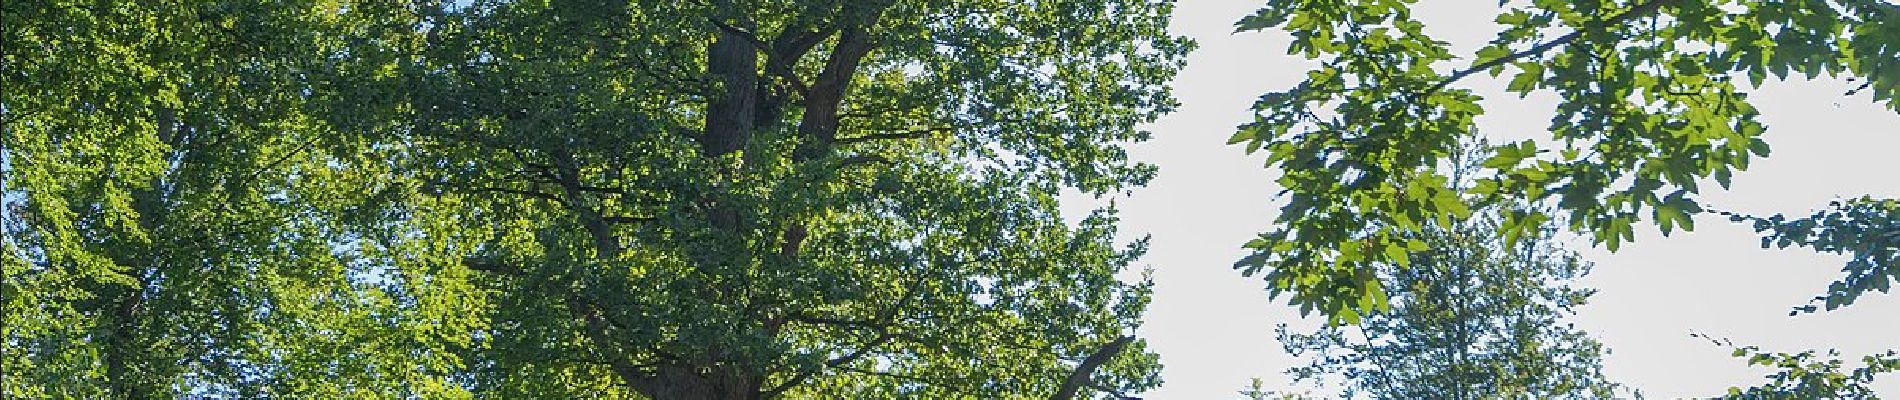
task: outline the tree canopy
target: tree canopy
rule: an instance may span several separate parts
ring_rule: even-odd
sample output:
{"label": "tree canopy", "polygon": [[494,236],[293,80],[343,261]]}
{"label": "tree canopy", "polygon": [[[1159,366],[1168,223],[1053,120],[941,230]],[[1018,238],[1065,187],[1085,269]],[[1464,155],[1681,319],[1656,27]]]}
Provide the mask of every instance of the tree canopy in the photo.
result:
{"label": "tree canopy", "polygon": [[[1035,399],[1120,398],[1160,386],[1159,359],[1135,333],[1151,298],[1145,238],[1122,239],[1113,205],[1065,219],[1058,194],[1121,195],[1150,182],[1157,168],[1130,158],[1127,147],[1150,138],[1142,126],[1177,108],[1168,85],[1195,44],[1167,31],[1173,0],[288,0],[269,2],[7,0],[0,7],[0,398],[580,398],[691,399],[852,398]],[[1766,247],[1800,247],[1848,256],[1841,279],[1797,312],[1836,309],[1900,280],[1900,199],[1843,198],[1812,212],[1750,216],[1700,201],[1701,186],[1721,185],[1770,151],[1747,91],[1769,79],[1847,75],[1859,92],[1900,112],[1900,6],[1885,0],[1532,0],[1500,3],[1496,40],[1462,59],[1411,17],[1411,0],[1270,0],[1236,28],[1288,32],[1291,52],[1318,64],[1297,87],[1261,96],[1231,142],[1264,154],[1291,200],[1235,267],[1265,277],[1270,292],[1334,322],[1312,334],[1283,334],[1290,350],[1323,352],[1302,374],[1343,373],[1384,397],[1471,397],[1479,385],[1522,396],[1601,396],[1613,389],[1598,369],[1601,346],[1561,320],[1590,293],[1561,284],[1589,268],[1546,240],[1568,230],[1615,251],[1645,222],[1667,234],[1709,213],[1752,226]],[[1872,377],[1897,368],[1891,351],[1850,367],[1831,352],[1776,353],[1719,342],[1753,364],[1777,368],[1766,385],[1729,392],[1739,398],[1865,395]],[[1548,137],[1468,150],[1484,107],[1465,79],[1508,74],[1510,93],[1557,95]],[[1383,360],[1431,360],[1389,370]]]}
{"label": "tree canopy", "polygon": [[6,1],[0,20],[4,186],[4,392],[25,397],[180,397],[184,396],[746,398],[1072,398],[1138,391],[1158,385],[1156,356],[1130,335],[1148,300],[1149,284],[1129,267],[1146,245],[1115,241],[1115,211],[1103,208],[1072,226],[1061,219],[1054,196],[1064,187],[1102,195],[1143,185],[1154,168],[1128,160],[1123,146],[1149,137],[1137,127],[1175,106],[1165,87],[1192,43],[1164,32],[1172,5],[1167,1],[723,0],[688,2],[307,0],[277,3]]}

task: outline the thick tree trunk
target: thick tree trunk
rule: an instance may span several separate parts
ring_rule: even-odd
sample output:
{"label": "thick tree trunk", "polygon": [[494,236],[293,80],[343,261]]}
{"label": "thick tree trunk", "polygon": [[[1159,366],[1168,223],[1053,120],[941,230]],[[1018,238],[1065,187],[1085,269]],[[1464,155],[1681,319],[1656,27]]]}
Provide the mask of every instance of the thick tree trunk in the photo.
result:
{"label": "thick tree trunk", "polygon": [[722,29],[713,44],[709,47],[707,73],[717,79],[720,84],[709,100],[707,118],[701,142],[703,154],[713,157],[721,156],[744,148],[749,141],[756,121],[755,108],[758,104],[758,56],[755,46],[740,33]]}
{"label": "thick tree trunk", "polygon": [[[771,43],[764,72],[760,68],[760,41],[750,33],[756,28],[743,19],[723,26],[708,49],[706,73],[720,85],[709,96],[703,134],[699,137],[702,154],[708,157],[721,157],[746,148],[757,129],[781,123],[784,97],[760,81],[762,72],[784,79],[792,91],[802,92],[804,111],[797,131],[808,141],[795,157],[804,161],[827,154],[838,130],[838,110],[861,60],[875,47],[865,30],[888,3],[879,3],[839,32],[839,41],[814,83],[808,87],[798,80],[790,67],[832,33],[831,29],[806,30],[803,26],[788,27]],[[661,365],[645,379],[630,379],[636,389],[655,400],[757,400],[772,396],[764,393],[764,373],[745,366],[714,362],[722,357],[717,345],[709,343],[704,357],[697,361]],[[742,233],[746,225],[732,205],[714,199],[705,213],[713,228],[736,235]],[[808,234],[802,225],[794,224],[783,235],[779,256],[796,257],[798,245]],[[730,5],[716,0],[715,5]]]}
{"label": "thick tree trunk", "polygon": [[747,373],[728,366],[703,367],[687,365],[662,366],[648,394],[656,400],[760,400],[761,385],[762,381],[757,374]]}

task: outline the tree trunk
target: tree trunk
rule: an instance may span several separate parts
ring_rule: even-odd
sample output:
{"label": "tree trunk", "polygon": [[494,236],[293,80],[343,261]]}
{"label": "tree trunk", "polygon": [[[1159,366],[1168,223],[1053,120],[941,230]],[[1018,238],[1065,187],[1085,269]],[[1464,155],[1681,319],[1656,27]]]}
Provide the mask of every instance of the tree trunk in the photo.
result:
{"label": "tree trunk", "polygon": [[745,372],[731,366],[717,366],[707,367],[688,365],[670,365],[661,367],[656,378],[646,394],[656,400],[760,400],[760,396],[762,379],[756,374]]}
{"label": "tree trunk", "polygon": [[108,342],[103,355],[106,366],[106,377],[112,394],[124,399],[144,399],[153,398],[143,383],[140,374],[134,370],[132,356],[141,351],[134,342],[136,321],[143,298],[141,291],[133,287],[113,306],[111,325],[108,329]]}
{"label": "tree trunk", "polygon": [[707,73],[717,79],[720,84],[709,100],[705,129],[701,138],[702,152],[709,157],[717,157],[743,149],[750,140],[756,118],[758,65],[757,51],[747,38],[736,32],[721,30],[708,50],[708,60]]}

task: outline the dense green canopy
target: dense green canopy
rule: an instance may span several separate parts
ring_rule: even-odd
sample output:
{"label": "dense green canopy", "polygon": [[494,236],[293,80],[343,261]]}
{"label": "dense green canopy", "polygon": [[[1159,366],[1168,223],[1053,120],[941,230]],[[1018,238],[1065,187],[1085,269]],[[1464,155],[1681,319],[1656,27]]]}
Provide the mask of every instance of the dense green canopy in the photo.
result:
{"label": "dense green canopy", "polygon": [[1108,194],[1146,183],[1153,168],[1128,161],[1122,146],[1148,137],[1135,127],[1174,107],[1165,87],[1191,43],[1163,31],[1172,5],[1165,1],[729,0],[676,2],[307,0],[275,3],[6,1],[0,27],[5,208],[3,389],[12,397],[130,398],[196,396],[607,398],[1062,398],[1138,391],[1158,385],[1156,357],[1129,336],[1148,300],[1148,283],[1128,269],[1145,245],[1116,242],[1114,210],[1100,210],[1076,225],[1063,223],[1054,196],[1063,187]]}
{"label": "dense green canopy", "polygon": [[[1158,356],[1134,332],[1151,297],[1147,274],[1135,267],[1147,240],[1119,241],[1114,207],[1096,210],[1081,219],[1059,213],[1057,193],[1124,194],[1154,177],[1155,167],[1128,159],[1126,146],[1149,138],[1138,128],[1175,108],[1168,85],[1194,44],[1167,32],[1172,0],[284,0],[275,2],[12,0],[0,2],[0,398],[1116,398],[1159,386]],[[1289,335],[1296,350],[1351,346],[1338,333],[1353,329],[1379,338],[1435,344],[1394,353],[1369,342],[1359,353],[1416,356],[1401,352],[1453,348],[1510,349],[1508,368],[1543,368],[1544,374],[1480,374],[1459,366],[1416,369],[1427,388],[1520,388],[1525,395],[1604,394],[1595,342],[1557,321],[1585,293],[1542,285],[1583,273],[1568,253],[1542,245],[1562,224],[1614,251],[1648,220],[1666,233],[1713,212],[1751,226],[1771,245],[1849,255],[1843,278],[1800,312],[1843,307],[1900,279],[1900,200],[1842,199],[1805,218],[1721,212],[1697,199],[1700,184],[1727,185],[1735,172],[1768,155],[1747,89],[1771,77],[1844,75],[1863,93],[1900,111],[1900,7],[1889,0],[1677,0],[1503,1],[1498,38],[1464,64],[1410,16],[1410,0],[1269,0],[1240,30],[1282,29],[1294,38],[1290,52],[1318,62],[1304,83],[1256,102],[1257,116],[1232,141],[1264,153],[1291,198],[1239,268],[1269,281],[1269,290],[1335,321],[1316,335]],[[1476,74],[1510,72],[1509,91],[1560,98],[1548,137],[1487,147],[1475,173],[1455,172],[1468,155],[1482,98],[1459,85]],[[1897,369],[1893,352],[1866,357],[1866,366],[1846,367],[1829,353],[1772,353],[1741,346],[1736,355],[1778,369],[1769,384],[1731,393],[1742,398],[1864,394],[1873,376]],[[1487,330],[1511,335],[1469,335],[1504,316],[1531,323]],[[1371,359],[1321,360],[1349,371]],[[1393,392],[1392,397],[1440,397],[1441,392]],[[1513,258],[1523,248],[1548,258]]]}

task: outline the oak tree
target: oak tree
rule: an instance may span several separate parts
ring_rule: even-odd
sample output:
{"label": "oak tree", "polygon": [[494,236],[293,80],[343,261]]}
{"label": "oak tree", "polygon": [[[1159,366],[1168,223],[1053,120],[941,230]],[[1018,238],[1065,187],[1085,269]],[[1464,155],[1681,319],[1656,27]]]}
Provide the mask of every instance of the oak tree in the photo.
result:
{"label": "oak tree", "polygon": [[1064,187],[1102,195],[1142,185],[1154,168],[1128,160],[1123,146],[1149,136],[1135,127],[1174,107],[1165,85],[1192,44],[1164,31],[1172,4],[1147,0],[997,1],[898,0],[528,1],[416,2],[317,0],[271,5],[191,2],[111,3],[42,0],[5,3],[4,189],[6,206],[4,390],[25,397],[170,397],[189,396],[748,398],[802,397],[1075,398],[1137,392],[1158,385],[1156,357],[1131,335],[1148,300],[1148,283],[1129,268],[1145,244],[1117,242],[1112,208],[1065,224],[1054,197]]}

